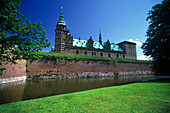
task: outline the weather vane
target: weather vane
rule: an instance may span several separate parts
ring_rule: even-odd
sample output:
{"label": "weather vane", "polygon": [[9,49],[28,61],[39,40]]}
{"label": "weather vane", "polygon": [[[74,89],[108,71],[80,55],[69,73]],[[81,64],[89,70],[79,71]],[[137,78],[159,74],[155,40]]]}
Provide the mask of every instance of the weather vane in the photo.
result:
{"label": "weather vane", "polygon": [[61,12],[63,12],[63,7],[61,5]]}

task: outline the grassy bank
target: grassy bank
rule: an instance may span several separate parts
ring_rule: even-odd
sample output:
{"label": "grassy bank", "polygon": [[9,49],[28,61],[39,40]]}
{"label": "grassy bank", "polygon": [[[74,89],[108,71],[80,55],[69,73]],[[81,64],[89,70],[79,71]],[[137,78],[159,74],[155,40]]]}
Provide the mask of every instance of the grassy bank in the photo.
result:
{"label": "grassy bank", "polygon": [[58,53],[52,53],[40,52],[36,52],[31,54],[37,55],[44,56],[42,57],[50,60],[57,60],[59,58],[74,59],[78,59],[91,60],[95,60],[110,61],[114,61],[123,62],[127,62],[142,63],[151,63],[150,61],[140,60],[133,59],[119,58],[113,58],[109,59],[111,58],[97,56],[85,55],[70,54]]}
{"label": "grassy bank", "polygon": [[141,60],[134,59],[120,58],[113,58],[111,59],[112,61],[125,62],[138,63],[153,63],[151,61]]}
{"label": "grassy bank", "polygon": [[51,53],[41,52],[37,52],[32,54],[39,55],[44,56],[42,57],[50,60],[55,60],[59,58],[73,59],[77,59],[92,60],[109,60],[107,61],[111,60],[105,57],[94,56],[86,55],[82,55],[72,54],[74,55],[70,54],[58,53]]}
{"label": "grassy bank", "polygon": [[164,79],[160,80],[156,80],[142,83],[136,83],[125,85],[117,86],[102,88],[91,90],[79,92],[67,94],[59,95],[48,97],[43,98],[24,101],[13,103],[8,104],[0,105],[0,112],[4,113],[9,112],[15,113],[22,112],[31,112],[29,113],[35,112],[39,113],[40,112],[65,112],[63,113],[70,112],[74,113],[85,112],[90,112],[88,113],[94,112],[98,113],[100,112],[107,113],[105,112],[126,113],[130,113],[134,112],[139,113],[139,112],[154,113],[163,112],[161,113],[166,113],[170,111],[170,79]]}

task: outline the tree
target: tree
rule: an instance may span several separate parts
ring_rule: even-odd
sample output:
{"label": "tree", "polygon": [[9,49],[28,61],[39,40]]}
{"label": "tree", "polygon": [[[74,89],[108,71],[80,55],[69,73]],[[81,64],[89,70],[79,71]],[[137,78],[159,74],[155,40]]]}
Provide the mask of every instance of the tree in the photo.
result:
{"label": "tree", "polygon": [[[22,0],[1,0],[0,9],[0,64],[2,61],[6,61],[10,62],[15,63],[15,60],[20,59],[26,59],[34,57],[34,58],[38,58],[40,57],[31,54],[31,52],[39,51],[43,48],[49,47],[50,43],[49,43],[47,38],[46,37],[46,33],[43,27],[42,28],[42,24],[40,21],[36,23],[34,22],[30,22],[25,16],[20,13],[17,9],[21,4]],[[2,69],[0,69],[0,73],[2,74]]]}
{"label": "tree", "polygon": [[153,70],[157,75],[161,75],[166,76],[164,75],[169,75],[168,70],[170,62],[170,55],[168,51],[170,50],[170,39],[169,41],[170,35],[170,0],[165,0],[160,4],[158,4],[152,7],[152,11],[151,9],[148,14],[147,21],[150,20],[148,29],[146,33],[147,39],[143,44],[142,49],[144,50],[144,54],[153,58]]}

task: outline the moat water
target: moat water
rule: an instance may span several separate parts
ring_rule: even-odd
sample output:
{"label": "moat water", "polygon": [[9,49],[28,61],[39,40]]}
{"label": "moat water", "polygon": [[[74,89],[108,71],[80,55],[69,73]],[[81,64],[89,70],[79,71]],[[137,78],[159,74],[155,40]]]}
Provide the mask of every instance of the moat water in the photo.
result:
{"label": "moat water", "polygon": [[155,77],[153,76],[140,75],[136,76],[132,76],[115,78],[110,77],[98,78],[85,78],[65,79],[57,79],[41,80],[21,81],[13,83],[3,84],[0,85],[0,104],[15,102],[19,101],[32,99],[45,97],[49,96],[62,94],[75,92],[93,89],[98,88],[106,87],[111,86],[120,85],[137,82],[141,82],[139,81],[150,79]]}

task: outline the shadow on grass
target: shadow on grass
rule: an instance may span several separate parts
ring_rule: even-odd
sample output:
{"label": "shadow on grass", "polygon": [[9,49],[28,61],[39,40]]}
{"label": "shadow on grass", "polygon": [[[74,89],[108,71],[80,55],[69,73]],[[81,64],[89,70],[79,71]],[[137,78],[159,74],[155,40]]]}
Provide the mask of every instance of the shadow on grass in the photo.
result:
{"label": "shadow on grass", "polygon": [[160,78],[156,79],[147,81],[142,82],[144,83],[170,83],[170,78]]}

